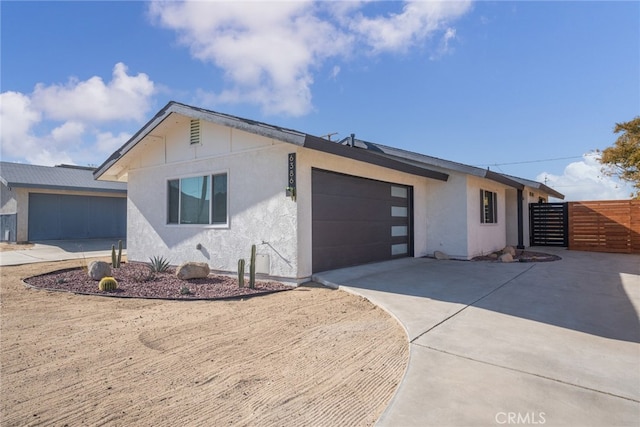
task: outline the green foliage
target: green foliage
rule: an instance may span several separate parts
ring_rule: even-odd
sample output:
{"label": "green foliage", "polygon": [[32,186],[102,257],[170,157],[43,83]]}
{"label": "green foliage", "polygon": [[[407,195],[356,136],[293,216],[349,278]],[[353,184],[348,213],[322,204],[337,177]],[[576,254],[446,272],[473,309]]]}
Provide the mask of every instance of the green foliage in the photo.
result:
{"label": "green foliage", "polygon": [[244,287],[244,283],[245,265],[245,260],[241,258],[238,262],[238,283],[240,288]]}
{"label": "green foliage", "polygon": [[122,240],[119,240],[118,243],[118,247],[117,264],[119,268],[121,264],[122,254],[123,244]]}
{"label": "green foliage", "polygon": [[251,249],[250,268],[250,274],[249,287],[252,289],[256,288],[255,287],[255,276],[256,272],[255,271],[256,267],[255,262],[256,264],[256,245],[252,245]]}
{"label": "green foliage", "polygon": [[190,289],[188,287],[184,286],[183,286],[180,291],[181,295],[190,295],[191,293]]}
{"label": "green foliage", "polygon": [[625,181],[632,183],[635,189],[634,198],[640,198],[640,115],[629,122],[621,123],[617,123],[614,129],[614,133],[622,133],[615,142],[613,146],[609,147],[602,151],[600,162],[604,166],[603,172],[610,176],[616,176]]}
{"label": "green foliage", "polygon": [[121,264],[122,252],[123,245],[122,247],[122,240],[118,240],[118,252],[116,256],[116,254],[115,245],[112,245],[112,251],[111,255],[112,261],[112,267],[115,268],[120,268]]}
{"label": "green foliage", "polygon": [[98,286],[99,290],[104,292],[107,291],[112,291],[117,289],[117,281],[112,277],[107,276],[101,279]]}
{"label": "green foliage", "polygon": [[153,256],[155,257],[150,257],[150,263],[147,264],[151,271],[154,272],[166,272],[168,269],[170,265],[169,261],[164,258],[165,257],[159,256]]}

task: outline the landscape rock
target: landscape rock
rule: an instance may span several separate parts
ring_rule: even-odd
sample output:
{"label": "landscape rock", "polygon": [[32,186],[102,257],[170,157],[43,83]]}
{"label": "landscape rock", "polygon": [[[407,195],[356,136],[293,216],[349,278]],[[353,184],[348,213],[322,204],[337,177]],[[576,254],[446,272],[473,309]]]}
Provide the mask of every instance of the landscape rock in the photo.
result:
{"label": "landscape rock", "polygon": [[509,253],[504,253],[506,254],[502,254],[499,258],[500,262],[508,263],[513,262],[514,262],[514,260],[513,256]]}
{"label": "landscape rock", "polygon": [[176,275],[179,279],[184,280],[200,278],[206,278],[210,272],[210,268],[208,264],[204,262],[185,262],[178,267],[176,271]]}
{"label": "landscape rock", "polygon": [[111,267],[109,263],[102,261],[92,261],[88,266],[88,274],[91,279],[98,281],[107,276],[111,276]]}
{"label": "landscape rock", "polygon": [[435,259],[440,260],[448,260],[451,258],[447,254],[441,251],[435,251],[434,254]]}
{"label": "landscape rock", "polygon": [[504,254],[510,254],[513,258],[516,254],[516,251],[514,247],[509,245],[502,250],[503,255]]}

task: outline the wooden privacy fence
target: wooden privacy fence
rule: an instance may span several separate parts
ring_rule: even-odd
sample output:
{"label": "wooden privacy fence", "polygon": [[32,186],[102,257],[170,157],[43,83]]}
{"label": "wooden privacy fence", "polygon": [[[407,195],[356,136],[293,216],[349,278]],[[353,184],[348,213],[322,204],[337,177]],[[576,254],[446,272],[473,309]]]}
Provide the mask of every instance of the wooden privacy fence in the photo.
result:
{"label": "wooden privacy fence", "polygon": [[616,200],[608,201],[568,202],[568,249],[573,250],[624,253],[640,253],[640,200]]}

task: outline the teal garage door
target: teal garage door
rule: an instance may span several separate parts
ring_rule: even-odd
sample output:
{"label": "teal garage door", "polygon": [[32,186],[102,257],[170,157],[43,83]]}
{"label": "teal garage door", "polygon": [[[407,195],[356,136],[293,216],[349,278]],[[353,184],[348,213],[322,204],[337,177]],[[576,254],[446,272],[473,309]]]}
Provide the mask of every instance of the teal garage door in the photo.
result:
{"label": "teal garage door", "polygon": [[30,193],[29,198],[28,238],[32,241],[43,240],[59,240],[105,238],[121,238],[126,237],[126,198],[85,196]]}

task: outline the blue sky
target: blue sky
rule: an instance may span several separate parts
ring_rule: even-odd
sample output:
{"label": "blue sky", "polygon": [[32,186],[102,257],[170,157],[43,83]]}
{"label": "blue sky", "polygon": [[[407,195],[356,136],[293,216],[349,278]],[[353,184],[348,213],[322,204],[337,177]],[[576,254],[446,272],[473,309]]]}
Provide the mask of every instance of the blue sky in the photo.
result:
{"label": "blue sky", "polygon": [[1,1],[0,118],[3,160],[48,165],[63,163],[99,165],[171,99],[177,101],[290,128],[320,136],[335,132],[335,140],[353,133],[359,138],[544,182],[575,200],[626,198],[632,189],[602,175],[592,151],[612,145],[617,136],[612,133],[614,125],[640,115],[640,2],[510,2],[506,1],[390,2],[169,2],[161,3],[118,1],[105,2]]}

